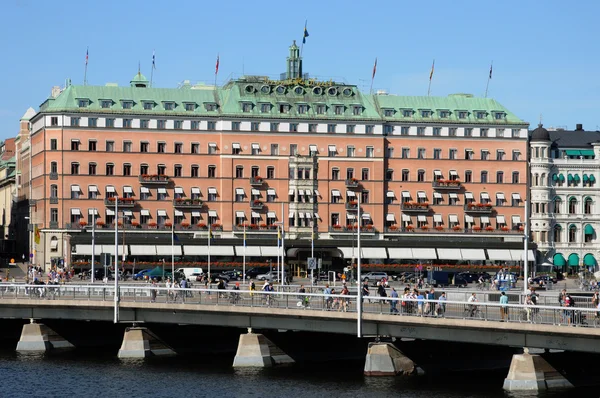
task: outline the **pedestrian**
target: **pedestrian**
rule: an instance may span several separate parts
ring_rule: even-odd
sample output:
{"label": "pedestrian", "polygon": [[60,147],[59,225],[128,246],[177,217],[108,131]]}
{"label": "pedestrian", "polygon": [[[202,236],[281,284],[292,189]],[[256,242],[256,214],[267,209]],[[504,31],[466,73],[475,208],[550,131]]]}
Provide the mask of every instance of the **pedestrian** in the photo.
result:
{"label": "pedestrian", "polygon": [[390,300],[390,313],[392,314],[396,314],[398,313],[397,304],[398,294],[394,287],[392,287],[390,297],[391,295],[392,300]]}
{"label": "pedestrian", "polygon": [[508,305],[507,307],[508,301],[508,297],[503,290],[500,297],[500,301],[499,301],[502,306],[500,308],[501,322],[505,322],[505,317],[508,318]]}
{"label": "pedestrian", "polygon": [[424,299],[425,299],[424,295],[417,290],[415,288],[414,295],[416,296],[418,308],[418,314],[419,316],[423,316],[424,314]]}
{"label": "pedestrian", "polygon": [[364,301],[364,297],[368,297],[370,292],[369,291],[368,281],[366,280],[365,280],[362,286],[362,293],[363,299]]}
{"label": "pedestrian", "polygon": [[251,279],[250,282],[249,288],[250,292],[250,296],[252,297],[254,293],[253,293],[256,289],[255,283],[253,279]]}
{"label": "pedestrian", "polygon": [[[340,310],[343,310],[343,312],[347,312],[349,303],[349,298],[343,298],[341,302],[342,306]],[[345,296],[349,296],[349,291],[345,283],[344,284],[342,290],[340,294]]]}
{"label": "pedestrian", "polygon": [[155,278],[152,279],[151,297],[151,301],[152,303],[156,302],[157,292],[158,285]]}
{"label": "pedestrian", "polygon": [[[332,305],[333,300],[331,297],[327,297],[325,300],[325,304],[326,310],[330,310]],[[323,294],[326,295],[330,296],[332,293],[332,291],[328,284],[326,284]]]}
{"label": "pedestrian", "polygon": [[435,292],[433,288],[427,293],[426,298],[428,301],[425,306],[426,308],[425,313],[429,315],[434,316],[435,314],[435,303],[432,301],[435,300]]}
{"label": "pedestrian", "polygon": [[472,317],[474,316],[477,309],[477,305],[474,303],[478,302],[478,300],[476,296],[476,293],[472,293],[468,300],[469,305],[468,310],[469,308],[469,316]]}
{"label": "pedestrian", "polygon": [[437,309],[437,315],[441,317],[443,317],[445,313],[447,297],[446,294],[446,292],[442,292],[442,293],[439,299]]}

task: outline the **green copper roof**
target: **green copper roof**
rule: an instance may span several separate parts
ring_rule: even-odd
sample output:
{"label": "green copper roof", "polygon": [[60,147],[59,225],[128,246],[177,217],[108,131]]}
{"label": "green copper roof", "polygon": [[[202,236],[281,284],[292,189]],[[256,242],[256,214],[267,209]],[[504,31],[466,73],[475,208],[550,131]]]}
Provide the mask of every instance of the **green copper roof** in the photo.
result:
{"label": "green copper roof", "polygon": [[[314,80],[292,79],[281,81],[272,81],[265,77],[250,76],[231,81],[221,87],[197,85],[180,88],[147,88],[147,79],[139,72],[132,81],[131,87],[103,86],[68,86],[55,98],[49,98],[40,107],[41,112],[83,112],[169,116],[208,116],[271,119],[299,119],[376,121],[395,123],[447,123],[505,125],[528,125],[495,100],[488,98],[477,98],[467,95],[453,95],[446,97],[375,95],[361,93],[356,86],[332,82],[319,82]],[[79,107],[79,99],[89,99],[89,105],[83,109]],[[123,101],[134,102],[130,109],[123,109]],[[103,108],[102,101],[111,101],[111,106]],[[145,103],[153,104],[150,108],[144,107]],[[146,87],[135,86],[143,83]],[[325,114],[317,112],[324,109]],[[172,109],[167,110],[165,103]]]}

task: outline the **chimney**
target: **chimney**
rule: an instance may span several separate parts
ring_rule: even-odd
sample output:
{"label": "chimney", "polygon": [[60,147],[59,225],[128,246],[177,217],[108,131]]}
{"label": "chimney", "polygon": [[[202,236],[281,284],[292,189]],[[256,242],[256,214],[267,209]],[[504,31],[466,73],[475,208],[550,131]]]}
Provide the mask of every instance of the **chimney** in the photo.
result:
{"label": "chimney", "polygon": [[583,127],[582,124],[576,124],[576,131],[583,131]]}

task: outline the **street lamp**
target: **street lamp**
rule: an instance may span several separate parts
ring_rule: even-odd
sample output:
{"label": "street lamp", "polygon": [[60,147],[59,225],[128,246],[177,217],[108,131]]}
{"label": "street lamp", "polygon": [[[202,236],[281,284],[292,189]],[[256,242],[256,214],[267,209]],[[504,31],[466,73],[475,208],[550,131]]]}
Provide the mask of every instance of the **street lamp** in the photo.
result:
{"label": "street lamp", "polygon": [[361,210],[361,195],[357,195],[357,222],[358,226],[357,231],[357,250],[358,254],[357,259],[357,276],[358,280],[357,299],[357,337],[362,338],[362,291],[361,268],[361,250],[360,237],[361,225],[360,221],[361,213],[360,208]]}
{"label": "street lamp", "polygon": [[[33,229],[34,229],[33,225],[31,222],[31,217],[25,215],[24,219],[27,220],[28,226],[27,228],[29,236],[29,247],[28,247],[30,263],[30,265],[33,259],[30,254],[33,253],[32,246],[33,248],[34,240],[34,233]],[[24,254],[23,257],[24,263],[26,259]]]}
{"label": "street lamp", "polygon": [[[279,241],[281,237],[281,278],[280,282],[283,286],[285,281],[284,276],[285,276],[284,263],[284,255],[285,251],[284,246],[284,233],[283,229],[284,225],[283,221],[278,222],[274,222],[273,225],[276,225],[278,233],[277,240],[277,246],[278,250],[277,261],[278,266],[277,267],[279,271],[280,254],[279,251]],[[282,210],[282,218],[283,216],[283,208]],[[280,229],[281,226],[281,231]]]}

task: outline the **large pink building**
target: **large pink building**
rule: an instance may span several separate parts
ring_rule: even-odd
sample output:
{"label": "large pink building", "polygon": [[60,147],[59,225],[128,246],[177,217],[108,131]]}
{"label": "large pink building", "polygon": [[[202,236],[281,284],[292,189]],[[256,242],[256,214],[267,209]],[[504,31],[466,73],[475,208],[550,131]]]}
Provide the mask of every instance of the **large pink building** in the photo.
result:
{"label": "large pink building", "polygon": [[[30,119],[23,121],[16,153],[26,160],[31,149],[32,198],[31,217],[40,232],[40,242],[34,244],[36,262],[47,266],[61,258],[69,262],[90,258],[91,250],[91,225],[96,224],[97,252],[114,253],[113,232],[108,229],[115,221],[115,200],[119,203],[119,222],[124,222],[124,250],[129,259],[145,260],[171,258],[171,224],[177,232],[176,256],[181,260],[200,261],[207,257],[209,226],[214,234],[211,251],[213,262],[239,260],[242,252],[243,224],[247,229],[246,256],[254,261],[274,260],[277,252],[277,227],[283,223],[286,241],[286,260],[298,274],[305,270],[314,230],[315,257],[337,269],[356,256],[356,225],[362,225],[362,257],[367,262],[402,262],[519,261],[525,202],[527,195],[527,124],[494,100],[461,94],[444,97],[412,97],[361,93],[355,85],[311,80],[302,73],[298,47],[291,46],[285,79],[275,81],[259,76],[246,76],[219,87],[185,84],[179,88],[153,88],[139,72],[128,87],[71,85],[55,90]],[[29,161],[20,161],[21,178],[28,176]],[[360,221],[356,209],[360,200]]]}

